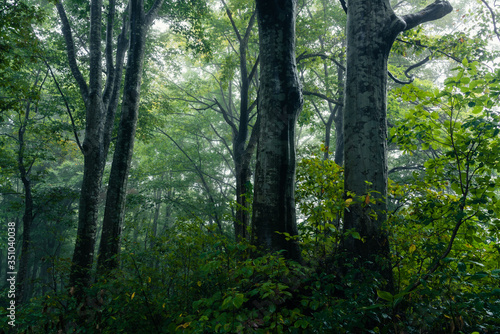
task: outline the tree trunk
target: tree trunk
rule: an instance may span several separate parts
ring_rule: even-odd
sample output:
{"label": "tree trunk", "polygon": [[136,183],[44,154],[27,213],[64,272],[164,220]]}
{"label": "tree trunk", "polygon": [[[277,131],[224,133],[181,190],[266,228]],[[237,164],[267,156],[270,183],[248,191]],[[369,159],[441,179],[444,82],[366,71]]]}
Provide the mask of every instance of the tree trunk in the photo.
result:
{"label": "tree trunk", "polygon": [[77,288],[89,286],[91,278],[90,272],[93,262],[97,225],[99,196],[105,161],[103,139],[103,127],[104,105],[102,99],[102,68],[101,45],[101,32],[102,0],[92,0],[90,10],[90,67],[88,93],[86,104],[86,117],[85,138],[83,143],[84,165],[84,170],[79,207],[78,229],[70,276],[70,285]]}
{"label": "tree trunk", "polygon": [[[231,126],[233,133],[233,160],[235,167],[236,191],[236,212],[234,224],[235,240],[244,240],[248,238],[247,231],[249,220],[249,197],[248,199],[251,173],[250,164],[251,157],[255,148],[256,140],[255,136],[258,129],[257,123],[254,128],[249,142],[247,143],[249,131],[249,124],[251,108],[249,108],[249,92],[251,79],[254,75],[254,70],[249,75],[247,67],[247,60],[248,44],[250,35],[255,23],[256,11],[253,12],[243,35],[241,34],[234,21],[230,10],[223,0],[227,15],[231,23],[239,44],[239,59],[240,81],[241,85],[240,92],[240,106],[238,127],[228,116],[231,110],[221,110],[225,115],[226,122]],[[255,69],[258,61],[255,62],[254,69]]]}
{"label": "tree trunk", "polygon": [[16,304],[20,305],[27,300],[28,277],[28,264],[30,259],[31,241],[31,229],[33,221],[33,206],[34,208],[32,193],[32,189],[30,177],[30,173],[31,165],[27,170],[26,168],[24,159],[25,141],[24,136],[30,117],[31,101],[28,101],[25,113],[24,121],[21,126],[18,133],[18,142],[19,146],[18,157],[18,167],[21,179],[24,189],[24,212],[22,222],[23,220],[23,235],[19,265],[18,278],[18,290],[16,294]]}
{"label": "tree trunk", "polygon": [[345,139],[345,187],[346,197],[356,197],[344,214],[344,230],[355,229],[363,240],[345,237],[344,246],[349,255],[355,258],[354,262],[357,267],[364,266],[381,274],[386,281],[387,289],[392,290],[393,285],[392,272],[390,264],[390,252],[387,233],[383,224],[386,220],[387,168],[387,156],[386,152],[387,138],[386,107],[387,72],[387,61],[393,43],[397,35],[406,29],[410,29],[421,23],[439,18],[449,13],[452,9],[448,2],[439,0],[420,12],[402,17],[396,16],[387,0],[349,0],[347,11],[347,67],[345,91],[344,135]]}
{"label": "tree trunk", "polygon": [[[79,207],[78,228],[70,275],[70,285],[76,288],[76,293],[80,294],[81,288],[89,285],[91,277],[90,273],[93,262],[97,231],[98,207],[101,184],[119,97],[125,53],[128,45],[127,35],[129,30],[128,17],[130,13],[129,8],[125,9],[121,33],[118,37],[116,45],[116,65],[113,64],[113,33],[115,10],[115,0],[109,0],[108,9],[105,50],[107,81],[103,91],[102,76],[102,41],[101,37],[103,0],[92,0],[90,6],[89,63],[89,81],[88,85],[79,68],[72,34],[72,30],[62,3],[58,0],[56,4],[62,26],[62,30],[66,45],[69,67],[79,87],[86,109],[86,116],[85,137],[82,147],[82,152],[84,156],[84,172],[81,189]],[[151,8],[157,10],[158,0]]]}
{"label": "tree trunk", "polygon": [[125,80],[125,84],[121,118],[118,134],[110,175],[107,192],[101,240],[99,251],[98,266],[98,274],[103,275],[110,270],[117,268],[119,263],[117,255],[119,254],[121,229],[124,217],[126,196],[127,182],[133,151],[140,99],[140,90],[144,60],[146,34],[148,29],[145,16],[143,0],[131,0],[131,11],[130,24],[131,36]]}
{"label": "tree trunk", "polygon": [[285,257],[300,261],[300,250],[295,240],[288,240],[284,233],[294,237],[297,233],[294,192],[295,176],[295,124],[302,107],[303,101],[295,59],[295,38],[296,0],[257,0],[260,48],[260,92],[258,105],[260,118],[260,132],[258,137],[252,224],[255,244],[267,251],[286,250]]}
{"label": "tree trunk", "polygon": [[[344,162],[344,105],[336,105],[336,111],[334,120],[336,137],[336,147],[334,157],[334,161],[337,165],[342,166]],[[338,67],[337,74],[337,78],[339,85],[339,100],[343,100],[344,96],[344,92],[345,72],[341,67]],[[345,45],[344,41],[342,44]]]}

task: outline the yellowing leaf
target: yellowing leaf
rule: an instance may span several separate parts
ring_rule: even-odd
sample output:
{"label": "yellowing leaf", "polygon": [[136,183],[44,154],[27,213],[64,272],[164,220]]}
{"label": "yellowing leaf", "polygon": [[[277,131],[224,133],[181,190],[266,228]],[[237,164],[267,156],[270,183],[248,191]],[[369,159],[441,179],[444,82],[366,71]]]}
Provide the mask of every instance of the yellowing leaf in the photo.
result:
{"label": "yellowing leaf", "polygon": [[183,328],[185,329],[186,328],[190,325],[191,322],[187,322],[189,323],[185,323],[180,325],[176,327],[176,330],[182,327]]}
{"label": "yellowing leaf", "polygon": [[133,294],[131,296],[131,301],[135,296],[135,292],[133,292]]}
{"label": "yellowing leaf", "polygon": [[413,243],[409,248],[409,252],[412,253],[416,250],[416,247]]}
{"label": "yellowing leaf", "polygon": [[348,206],[352,203],[353,199],[351,198],[349,198],[345,200],[346,207],[347,206]]}
{"label": "yellowing leaf", "polygon": [[202,284],[201,281],[198,281],[197,284],[200,288]]}
{"label": "yellowing leaf", "polygon": [[148,277],[148,283],[151,283],[151,277]]}
{"label": "yellowing leaf", "polygon": [[370,195],[368,193],[368,196],[367,194],[364,202],[367,206],[370,202]]}

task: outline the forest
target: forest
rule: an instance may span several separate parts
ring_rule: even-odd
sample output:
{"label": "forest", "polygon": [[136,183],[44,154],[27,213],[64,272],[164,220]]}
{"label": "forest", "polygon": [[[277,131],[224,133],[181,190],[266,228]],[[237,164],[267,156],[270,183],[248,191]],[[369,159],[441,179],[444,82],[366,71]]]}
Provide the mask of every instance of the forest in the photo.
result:
{"label": "forest", "polygon": [[500,0],[1,0],[0,13],[0,333],[452,333],[483,334],[500,332]]}

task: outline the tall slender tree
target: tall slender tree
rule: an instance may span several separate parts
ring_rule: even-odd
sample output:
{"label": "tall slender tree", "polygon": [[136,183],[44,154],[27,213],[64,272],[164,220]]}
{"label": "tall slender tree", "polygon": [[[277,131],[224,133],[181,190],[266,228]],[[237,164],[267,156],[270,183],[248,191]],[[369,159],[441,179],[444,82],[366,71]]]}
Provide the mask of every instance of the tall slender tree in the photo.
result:
{"label": "tall slender tree", "polygon": [[347,62],[345,92],[344,132],[345,152],[345,191],[347,197],[357,196],[345,213],[344,230],[356,229],[361,238],[347,237],[344,241],[344,246],[347,252],[357,258],[357,264],[363,265],[371,262],[370,268],[382,274],[386,281],[388,289],[392,289],[392,272],[389,260],[389,243],[383,225],[386,219],[387,169],[387,128],[386,111],[387,63],[393,42],[400,32],[411,29],[422,23],[438,19],[451,12],[452,8],[448,1],[438,0],[417,13],[401,16],[397,16],[391,7],[389,0],[349,0],[347,8]]}
{"label": "tall slender tree", "polygon": [[109,1],[108,8],[105,45],[106,67],[106,83],[103,87],[102,26],[102,12],[103,4],[102,0],[92,0],[90,4],[90,24],[88,42],[89,63],[88,84],[77,62],[77,54],[71,25],[62,2],[57,0],[56,5],[60,17],[70,70],[78,85],[86,108],[85,123],[85,136],[81,149],[84,156],[84,170],[80,198],[77,236],[72,261],[70,277],[70,286],[78,287],[87,286],[90,282],[90,271],[93,263],[96,238],[99,196],[101,187],[103,172],[112,132],[112,128],[118,104],[125,53],[128,46],[128,38],[129,24],[127,14],[124,15],[121,32],[116,42],[116,48],[115,63],[113,59],[113,52],[114,48],[113,33],[116,11],[116,5],[114,0]]}
{"label": "tall slender tree", "polygon": [[295,52],[295,28],[297,5],[297,0],[257,0],[260,52],[260,86],[258,108],[260,119],[260,130],[258,139],[252,223],[254,243],[266,250],[285,250],[288,258],[300,260],[300,250],[297,243],[285,235],[293,236],[297,234],[294,191],[295,177],[295,128],[297,118],[302,108],[303,102],[301,87],[297,72]]}
{"label": "tall slender tree", "polygon": [[144,5],[144,0],[130,0],[131,11],[130,20],[130,44],[129,48],[120,122],[107,191],[106,202],[103,224],[103,228],[99,250],[98,266],[101,274],[118,266],[117,256],[119,252],[121,228],[124,216],[127,185],[127,181],[130,168],[137,124],[140,96],[141,79],[143,71],[146,36],[148,31],[157,15],[164,0],[157,0],[149,11],[145,14]]}
{"label": "tall slender tree", "polygon": [[249,62],[247,59],[247,54],[249,50],[249,39],[255,23],[256,11],[254,10],[249,20],[244,32],[240,32],[233,18],[231,11],[224,2],[227,15],[230,21],[239,44],[239,60],[240,82],[240,95],[239,118],[236,125],[228,116],[227,111],[221,108],[221,112],[225,114],[225,119],[231,127],[233,132],[233,159],[235,167],[236,189],[236,196],[237,206],[234,227],[236,239],[242,240],[248,238],[247,229],[249,221],[248,205],[249,186],[251,175],[251,170],[250,163],[256,144],[256,140],[259,129],[259,122],[256,122],[250,135],[249,134],[251,112],[254,107],[249,101],[250,97],[250,84],[257,67],[258,59],[253,65],[253,67],[249,74],[248,68]]}

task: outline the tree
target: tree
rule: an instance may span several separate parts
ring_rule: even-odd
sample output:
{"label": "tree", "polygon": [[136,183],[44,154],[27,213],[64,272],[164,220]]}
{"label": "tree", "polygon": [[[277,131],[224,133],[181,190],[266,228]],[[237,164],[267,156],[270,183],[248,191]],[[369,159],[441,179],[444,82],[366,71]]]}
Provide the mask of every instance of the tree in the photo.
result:
{"label": "tree", "polygon": [[297,243],[289,237],[297,234],[294,192],[295,180],[295,125],[303,103],[301,87],[297,72],[295,53],[295,40],[296,0],[257,0],[260,52],[260,88],[258,106],[260,121],[260,130],[258,138],[252,223],[254,242],[266,250],[286,250],[286,257],[296,260],[300,260],[300,250]]}
{"label": "tree", "polygon": [[139,109],[141,81],[143,70],[146,36],[147,32],[157,15],[163,0],[159,0],[155,2],[149,12],[145,13],[143,0],[131,0],[130,29],[131,31],[124,90],[119,129],[107,191],[105,212],[104,213],[103,228],[99,252],[98,266],[102,274],[109,270],[119,267],[117,256],[119,252],[121,228],[124,216],[127,185],[127,181],[132,157]]}
{"label": "tree", "polygon": [[395,14],[388,0],[350,0],[347,9],[347,68],[346,73],[344,127],[345,157],[345,191],[347,199],[352,198],[353,202],[345,212],[344,219],[344,231],[355,229],[361,238],[346,237],[344,241],[345,250],[357,259],[357,266],[364,266],[365,262],[373,263],[369,267],[382,274],[390,291],[392,288],[392,270],[389,262],[389,245],[386,232],[383,225],[386,219],[387,201],[387,128],[386,111],[387,63],[393,42],[400,32],[411,29],[422,23],[438,19],[451,12],[452,8],[448,1],[437,0],[419,12],[400,17]]}
{"label": "tree", "polygon": [[115,1],[110,1],[108,9],[108,22],[106,36],[106,56],[107,76],[106,89],[103,93],[102,75],[103,71],[102,64],[103,60],[101,51],[102,43],[101,31],[103,0],[93,0],[90,4],[89,59],[88,85],[78,65],[74,40],[71,26],[62,3],[58,1],[56,5],[61,21],[68,59],[70,69],[79,87],[86,111],[85,122],[85,136],[81,149],[84,156],[84,170],[79,205],[79,215],[77,236],[73,255],[70,279],[70,285],[77,287],[88,286],[90,282],[90,270],[93,264],[97,227],[99,197],[104,167],[111,136],[111,132],[117,106],[125,53],[128,43],[126,36],[128,31],[128,22],[124,19],[122,33],[117,44],[116,61],[115,66],[112,58],[113,52],[113,31],[115,8]]}
{"label": "tree", "polygon": [[234,226],[235,232],[235,237],[242,240],[247,238],[247,228],[249,220],[249,201],[248,196],[250,192],[249,186],[251,175],[250,161],[254,150],[259,129],[259,122],[256,122],[248,142],[251,111],[254,106],[249,104],[250,90],[250,83],[257,67],[258,60],[256,60],[249,74],[248,69],[247,53],[249,48],[249,40],[255,21],[256,11],[254,10],[249,20],[243,35],[240,32],[235,23],[230,10],[226,6],[226,11],[227,15],[230,20],[239,44],[239,64],[241,88],[240,91],[240,101],[239,120],[237,125],[228,117],[227,112],[224,108],[220,108],[233,131],[233,159],[235,167],[236,189],[236,200],[237,204],[235,222]]}
{"label": "tree", "polygon": [[[324,127],[324,134],[323,141],[326,148],[323,155],[325,160],[329,158],[330,150],[335,152],[334,159],[338,165],[343,165],[343,95],[345,66],[343,65],[345,58],[345,14],[340,6],[336,3],[324,0],[305,3],[298,17],[297,28],[297,51],[299,55],[297,59],[305,100],[304,110],[301,115],[302,119],[308,119],[308,107],[313,109],[319,118],[322,131]],[[335,128],[335,143],[332,145],[332,128],[333,124]]]}

